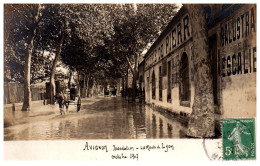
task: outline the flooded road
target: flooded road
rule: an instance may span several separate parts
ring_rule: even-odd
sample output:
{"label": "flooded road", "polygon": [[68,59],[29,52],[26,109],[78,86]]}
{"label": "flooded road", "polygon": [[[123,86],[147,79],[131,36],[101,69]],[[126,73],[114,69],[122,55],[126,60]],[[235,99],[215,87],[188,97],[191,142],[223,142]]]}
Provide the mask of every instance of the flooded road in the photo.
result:
{"label": "flooded road", "polygon": [[82,107],[80,112],[73,111],[73,106],[70,107],[69,112],[65,115],[59,115],[59,112],[53,112],[49,111],[48,113],[35,116],[19,111],[14,112],[8,116],[9,120],[18,116],[20,120],[24,120],[20,123],[16,124],[15,123],[4,128],[4,141],[13,140],[72,140],[95,139],[133,139],[156,138],[178,138],[183,137],[181,133],[185,128],[182,124],[169,115],[162,114],[141,103],[129,103],[124,98],[118,97],[98,97],[97,101],[90,104],[88,99],[82,100]]}

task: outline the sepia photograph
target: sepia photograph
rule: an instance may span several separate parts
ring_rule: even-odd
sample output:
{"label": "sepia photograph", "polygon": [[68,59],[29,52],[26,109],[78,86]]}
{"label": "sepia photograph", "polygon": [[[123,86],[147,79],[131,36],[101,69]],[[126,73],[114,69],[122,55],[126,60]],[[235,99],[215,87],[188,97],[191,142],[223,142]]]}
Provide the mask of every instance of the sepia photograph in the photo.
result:
{"label": "sepia photograph", "polygon": [[[10,153],[6,147],[19,143],[28,147],[31,141],[52,142],[66,141],[68,146],[74,141],[81,141],[82,149],[91,153],[115,151],[119,151],[118,154],[110,156],[110,160],[127,158],[141,160],[141,156],[136,153],[124,155],[126,151],[137,151],[164,150],[164,154],[179,150],[177,144],[190,144],[194,141],[201,141],[201,148],[209,160],[256,160],[256,82],[257,60],[256,51],[257,17],[256,4],[224,4],[148,3],[4,3],[3,8],[3,87],[3,140],[6,145],[3,153],[15,160],[14,149]],[[208,143],[216,140],[219,144],[217,156]],[[134,146],[121,146],[128,141]],[[107,143],[113,141],[112,151]],[[160,141],[160,146],[156,144],[151,141]],[[98,145],[90,142],[99,141]],[[30,160],[35,160],[32,154]]]}

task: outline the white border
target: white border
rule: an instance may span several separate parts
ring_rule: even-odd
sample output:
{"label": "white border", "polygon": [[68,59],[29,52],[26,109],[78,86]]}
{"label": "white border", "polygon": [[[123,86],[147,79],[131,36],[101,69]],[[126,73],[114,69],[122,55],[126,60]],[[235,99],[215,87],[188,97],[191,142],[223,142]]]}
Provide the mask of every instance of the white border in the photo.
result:
{"label": "white border", "polygon": [[[1,94],[3,97],[3,4],[6,3],[36,3],[34,2],[41,3],[181,3],[179,1],[159,0],[161,1],[151,0],[147,0],[137,1],[137,0],[113,1],[91,0],[83,1],[73,0],[75,1],[67,0],[40,0],[36,1],[28,0],[23,2],[16,0],[4,0],[1,4],[0,8],[1,10],[1,16],[0,18],[2,23],[1,26],[1,33],[2,38],[0,46],[2,63],[1,64],[2,69],[0,73],[1,78],[0,83]],[[159,162],[145,162],[131,163],[113,162],[113,165],[120,165],[124,164],[128,165],[137,164],[144,165],[142,164],[152,165],[150,164],[160,165],[164,164],[175,165],[181,164],[181,165],[185,164],[190,165],[244,165],[259,165],[259,143],[260,145],[259,138],[259,121],[257,117],[256,135],[257,153],[257,161],[243,161],[235,162],[237,161],[221,162],[223,161],[216,162],[208,161],[210,162],[199,161],[201,162],[193,161],[183,162],[169,161],[165,163],[161,161]],[[50,164],[74,165],[85,165],[89,164],[98,165],[107,165],[112,163],[110,162],[106,162],[86,161],[76,161],[78,162],[72,161],[62,161],[64,162],[56,161],[3,161],[3,141],[1,143],[2,150],[0,151],[1,159],[1,165],[43,165],[45,166]],[[227,3],[227,1],[219,0],[221,1],[209,1],[205,0],[201,1],[192,1],[182,0],[181,2],[184,3]],[[256,1],[245,1],[238,0],[234,1],[229,1],[229,3],[257,3]],[[2,110],[1,123],[1,128],[0,126],[1,134],[1,140],[3,140],[3,111]],[[259,96],[260,91],[259,90],[259,83],[257,78],[257,96]],[[257,4],[257,21],[259,24],[259,9]],[[259,102],[259,98],[257,97],[257,112],[259,111],[258,106]],[[3,98],[0,102],[1,107],[3,110]],[[259,70],[257,73],[257,77],[258,79],[260,75]],[[257,34],[257,41],[259,37],[259,33]],[[259,64],[257,68],[258,71]],[[257,30],[259,32],[258,27]],[[257,43],[259,47],[258,42]],[[258,113],[257,116],[258,118]]]}

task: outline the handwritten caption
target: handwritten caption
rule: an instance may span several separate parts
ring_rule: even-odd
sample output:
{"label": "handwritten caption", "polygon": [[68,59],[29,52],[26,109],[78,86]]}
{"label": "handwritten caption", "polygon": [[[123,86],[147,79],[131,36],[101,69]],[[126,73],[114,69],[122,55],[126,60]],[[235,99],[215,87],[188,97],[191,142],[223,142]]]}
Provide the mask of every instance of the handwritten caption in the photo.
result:
{"label": "handwritten caption", "polygon": [[111,159],[119,160],[122,159],[126,159],[137,160],[138,162],[139,156],[139,152],[143,152],[146,151],[148,152],[155,151],[167,153],[167,152],[174,151],[174,146],[172,145],[162,143],[158,144],[141,145],[135,146],[121,145],[123,146],[113,145],[92,145],[87,142],[86,141],[85,146],[83,149],[85,151],[102,151],[107,153],[111,153]]}

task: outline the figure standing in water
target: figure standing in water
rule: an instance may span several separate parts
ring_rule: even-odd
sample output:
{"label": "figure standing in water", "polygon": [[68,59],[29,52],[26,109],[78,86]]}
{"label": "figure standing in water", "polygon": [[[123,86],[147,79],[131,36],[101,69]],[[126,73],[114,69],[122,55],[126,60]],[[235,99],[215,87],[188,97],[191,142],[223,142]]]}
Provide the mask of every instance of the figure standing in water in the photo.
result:
{"label": "figure standing in water", "polygon": [[63,115],[64,114],[65,116],[64,107],[64,94],[61,92],[60,92],[57,97],[58,102],[60,111],[60,114]]}

